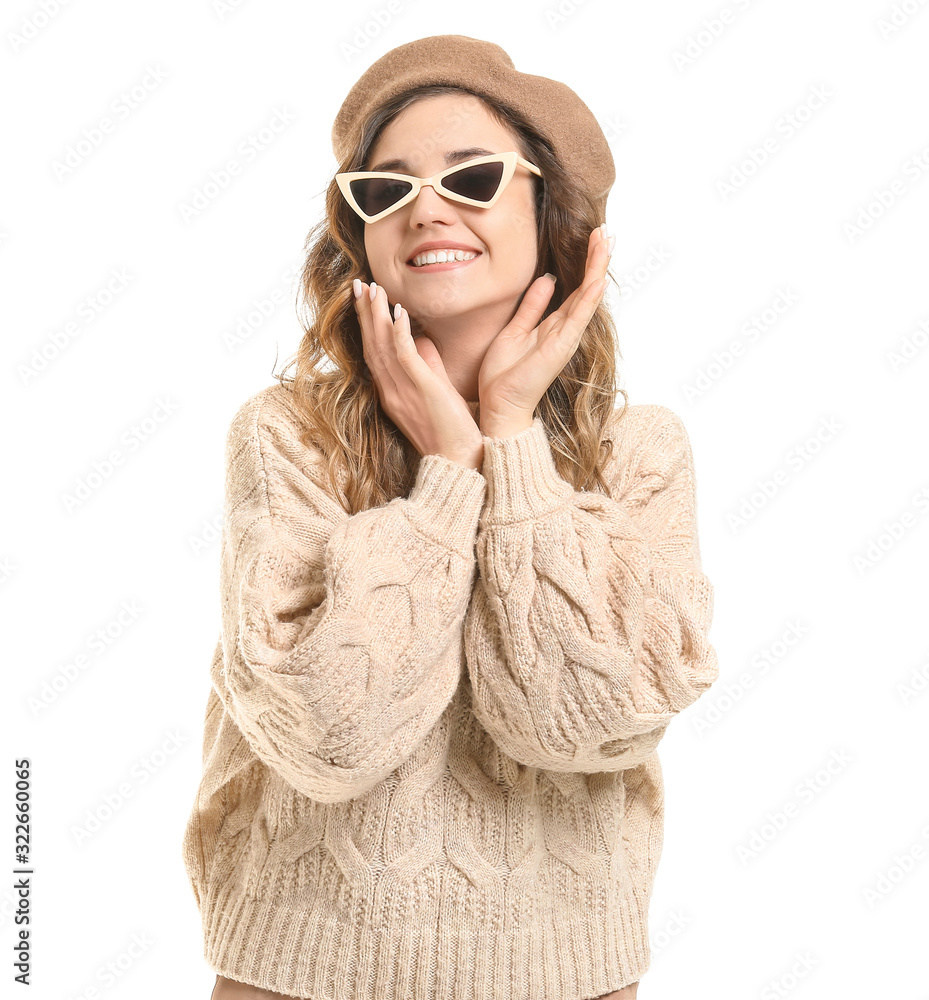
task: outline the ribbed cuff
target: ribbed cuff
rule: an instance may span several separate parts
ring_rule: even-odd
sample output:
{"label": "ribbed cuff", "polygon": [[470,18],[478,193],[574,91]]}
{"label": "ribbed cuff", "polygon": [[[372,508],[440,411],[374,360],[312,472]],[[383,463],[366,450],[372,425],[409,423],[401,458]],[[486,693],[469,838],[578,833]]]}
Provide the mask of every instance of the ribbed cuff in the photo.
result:
{"label": "ribbed cuff", "polygon": [[552,454],[546,427],[540,417],[535,417],[531,426],[511,436],[499,438],[483,435],[484,455],[482,472],[487,484],[487,497],[480,523],[480,528],[543,516],[558,508],[575,492],[572,486],[559,475]]}
{"label": "ribbed cuff", "polygon": [[465,558],[473,558],[478,521],[487,491],[486,480],[479,470],[459,464],[442,455],[432,454],[421,457],[416,479],[403,510],[419,532],[439,544],[458,552]]}

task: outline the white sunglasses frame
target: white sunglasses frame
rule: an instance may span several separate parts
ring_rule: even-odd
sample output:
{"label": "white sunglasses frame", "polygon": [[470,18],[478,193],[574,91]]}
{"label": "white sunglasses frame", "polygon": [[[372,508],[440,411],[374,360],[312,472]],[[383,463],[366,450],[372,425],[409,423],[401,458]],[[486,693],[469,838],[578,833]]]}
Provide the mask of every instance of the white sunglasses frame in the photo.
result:
{"label": "white sunglasses frame", "polygon": [[[443,197],[461,203],[486,209],[493,207],[513,177],[517,165],[521,165],[538,176],[543,176],[539,168],[514,151],[486,155],[458,163],[427,178],[420,178],[413,175],[381,171],[357,171],[337,173],[335,177],[342,195],[354,211],[367,223],[371,224],[387,216],[415,199],[423,187],[430,186]],[[496,192],[488,202],[481,202],[445,189],[441,182],[444,177],[465,168],[483,163],[503,161],[504,170]],[[366,214],[357,203],[351,190],[351,181],[359,178],[399,179],[412,184],[411,190],[387,209],[373,216]]]}

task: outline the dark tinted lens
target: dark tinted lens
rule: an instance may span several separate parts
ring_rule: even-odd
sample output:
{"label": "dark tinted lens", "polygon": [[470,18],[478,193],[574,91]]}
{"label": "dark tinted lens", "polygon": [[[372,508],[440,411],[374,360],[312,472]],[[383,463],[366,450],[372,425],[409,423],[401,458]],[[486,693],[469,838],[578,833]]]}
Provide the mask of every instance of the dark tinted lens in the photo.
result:
{"label": "dark tinted lens", "polygon": [[352,193],[355,199],[364,212],[370,216],[375,216],[397,202],[412,189],[412,184],[398,179],[376,178],[360,178],[350,182]]}
{"label": "dark tinted lens", "polygon": [[442,183],[449,190],[457,194],[482,202],[489,202],[497,190],[503,174],[504,164],[499,161],[467,166],[445,177]]}

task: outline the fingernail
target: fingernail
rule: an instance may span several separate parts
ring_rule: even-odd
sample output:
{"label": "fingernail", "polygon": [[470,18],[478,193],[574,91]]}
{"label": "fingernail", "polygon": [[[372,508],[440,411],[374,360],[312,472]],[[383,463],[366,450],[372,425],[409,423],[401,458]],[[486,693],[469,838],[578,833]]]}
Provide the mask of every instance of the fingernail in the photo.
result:
{"label": "fingernail", "polygon": [[544,276],[548,277],[549,278],[554,282],[556,283],[557,281],[556,275],[550,272],[546,272]]}
{"label": "fingernail", "polygon": [[357,279],[353,279],[353,289],[354,295],[356,299],[360,299],[363,291],[362,286],[360,279],[355,278]]}
{"label": "fingernail", "polygon": [[601,226],[602,233],[604,238],[607,238],[609,235],[606,222],[604,222]]}
{"label": "fingernail", "polygon": [[615,245],[615,238],[616,240],[615,234],[609,237],[607,249],[608,249],[608,255],[611,256]]}
{"label": "fingernail", "polygon": [[375,282],[372,282],[370,286],[370,298],[373,303],[376,297],[377,287]]}
{"label": "fingernail", "polygon": [[395,304],[394,311],[394,319],[395,321],[399,320],[401,312],[401,306],[399,302]]}

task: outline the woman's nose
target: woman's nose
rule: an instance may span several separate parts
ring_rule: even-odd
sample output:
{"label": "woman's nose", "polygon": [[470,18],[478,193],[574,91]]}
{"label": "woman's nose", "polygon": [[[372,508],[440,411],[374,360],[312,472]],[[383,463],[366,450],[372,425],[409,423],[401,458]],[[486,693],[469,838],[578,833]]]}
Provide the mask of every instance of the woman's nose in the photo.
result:
{"label": "woman's nose", "polygon": [[424,185],[420,190],[412,205],[411,223],[416,223],[422,221],[441,221],[445,222],[454,221],[456,215],[456,211],[451,200],[444,197],[431,185]]}

